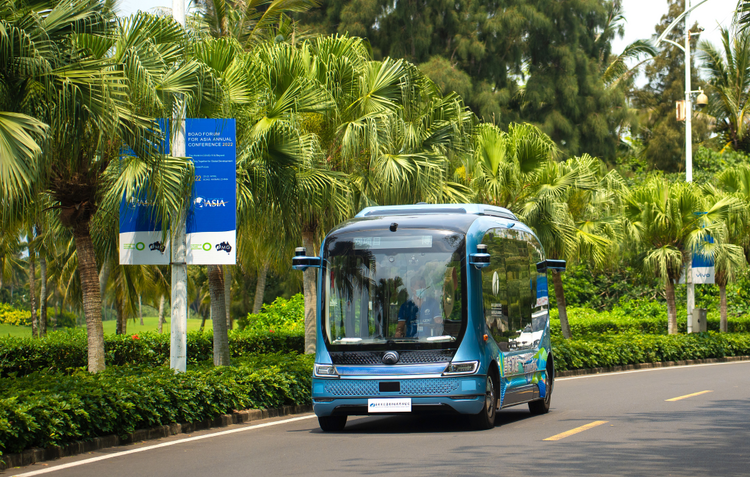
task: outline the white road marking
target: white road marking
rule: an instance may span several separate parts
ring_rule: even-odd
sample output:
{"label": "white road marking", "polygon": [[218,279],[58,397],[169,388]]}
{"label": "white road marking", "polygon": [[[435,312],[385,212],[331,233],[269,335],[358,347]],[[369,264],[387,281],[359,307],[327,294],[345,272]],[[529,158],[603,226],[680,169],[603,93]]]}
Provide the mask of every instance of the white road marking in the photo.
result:
{"label": "white road marking", "polygon": [[177,440],[158,444],[105,455],[48,468],[33,471],[21,474],[17,474],[12,477],[32,476],[44,474],[60,470],[71,468],[96,462],[113,458],[160,448],[221,436],[263,428],[317,417],[313,414],[299,417],[234,429]]}
{"label": "white road marking", "polygon": [[593,374],[579,376],[563,377],[559,378],[555,377],[555,382],[562,381],[609,376],[614,376],[624,374],[639,373],[643,372],[658,371],[677,369],[691,368],[709,366],[740,364],[750,364],[750,361],[737,361],[717,363],[710,363],[676,366],[672,366],[634,370],[612,372],[608,372]]}

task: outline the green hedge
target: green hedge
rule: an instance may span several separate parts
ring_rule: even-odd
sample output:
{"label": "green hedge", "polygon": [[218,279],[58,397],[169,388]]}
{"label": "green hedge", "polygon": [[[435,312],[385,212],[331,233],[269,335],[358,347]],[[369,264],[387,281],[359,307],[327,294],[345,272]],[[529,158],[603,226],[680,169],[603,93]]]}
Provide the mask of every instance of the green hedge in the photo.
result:
{"label": "green hedge", "polygon": [[[39,371],[57,371],[70,372],[87,366],[87,338],[84,330],[51,332],[47,338],[38,339],[11,337],[0,338],[0,377],[15,376],[23,376]],[[132,365],[154,367],[169,364],[170,338],[169,334],[144,333],[132,335],[105,335],[106,366]],[[233,358],[261,353],[294,352],[302,353],[304,346],[304,335],[300,333],[264,332],[234,330],[229,333],[230,352]],[[189,332],[187,338],[187,355],[189,365],[212,359],[213,335],[209,332]]]}
{"label": "green hedge", "polygon": [[[667,334],[667,327],[668,319],[665,305],[655,302],[650,303],[642,302],[630,302],[610,311],[596,311],[589,308],[577,307],[568,307],[567,311],[572,335],[576,337],[584,337],[593,335],[634,332],[652,334]],[[731,333],[750,332],[750,316],[745,315],[740,317],[733,316],[728,318],[728,331]],[[710,310],[707,317],[708,331],[719,331],[720,316],[718,311]],[[550,310],[551,322],[551,331],[553,336],[561,334],[558,310],[554,307]],[[678,309],[678,331],[685,334],[687,330],[687,319],[685,309]]]}
{"label": "green hedge", "polygon": [[560,371],[565,370],[595,368],[641,363],[660,362],[750,355],[750,334],[741,334],[708,332],[686,335],[650,335],[634,333],[615,335],[603,335],[597,338],[565,340],[559,337],[553,337],[552,343],[556,369]]}
{"label": "green hedge", "polygon": [[178,422],[197,422],[245,408],[269,408],[310,402],[312,355],[277,354],[248,358],[239,358],[233,367],[203,367],[178,374],[167,368],[114,367],[95,375],[80,371],[68,375],[58,372],[37,373],[21,378],[0,378],[0,454],[19,452],[31,447],[43,447],[112,434],[123,436],[138,429]]}

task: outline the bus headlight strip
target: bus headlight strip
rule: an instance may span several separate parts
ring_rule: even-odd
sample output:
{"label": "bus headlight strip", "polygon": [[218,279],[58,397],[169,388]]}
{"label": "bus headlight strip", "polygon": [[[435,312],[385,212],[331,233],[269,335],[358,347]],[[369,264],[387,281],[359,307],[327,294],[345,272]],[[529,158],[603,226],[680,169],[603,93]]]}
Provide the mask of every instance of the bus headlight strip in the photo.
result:
{"label": "bus headlight strip", "polygon": [[339,375],[335,367],[335,366],[327,364],[314,364],[314,376],[322,378],[339,378]]}
{"label": "bus headlight strip", "polygon": [[464,362],[453,362],[448,365],[443,373],[444,376],[453,375],[467,375],[476,373],[479,365],[479,361],[468,361]]}

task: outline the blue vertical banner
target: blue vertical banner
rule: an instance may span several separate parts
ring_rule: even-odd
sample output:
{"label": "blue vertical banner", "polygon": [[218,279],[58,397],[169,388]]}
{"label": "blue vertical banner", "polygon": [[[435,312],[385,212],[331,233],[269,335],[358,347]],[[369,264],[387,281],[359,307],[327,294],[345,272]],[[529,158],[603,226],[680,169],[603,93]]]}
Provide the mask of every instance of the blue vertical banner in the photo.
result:
{"label": "blue vertical banner", "polygon": [[[166,240],[162,225],[155,213],[154,208],[147,198],[147,191],[145,187],[134,195],[123,197],[120,208],[119,241],[119,264],[124,265],[166,265],[170,263],[170,250],[168,240]],[[169,132],[166,120],[160,119],[158,123],[161,130],[165,135],[159,151],[164,154],[169,154]],[[135,154],[131,148],[124,147],[120,156],[134,156]]]}
{"label": "blue vertical banner", "polygon": [[195,180],[187,220],[186,238],[187,244],[186,264],[207,265],[236,264],[236,126],[235,119],[186,119],[186,156],[191,157],[195,168]]}
{"label": "blue vertical banner", "polygon": [[[697,253],[693,253],[691,266],[692,276],[692,282],[695,284],[715,284],[715,270],[713,257],[708,256]],[[713,237],[709,236],[704,241],[708,243],[714,243]]]}

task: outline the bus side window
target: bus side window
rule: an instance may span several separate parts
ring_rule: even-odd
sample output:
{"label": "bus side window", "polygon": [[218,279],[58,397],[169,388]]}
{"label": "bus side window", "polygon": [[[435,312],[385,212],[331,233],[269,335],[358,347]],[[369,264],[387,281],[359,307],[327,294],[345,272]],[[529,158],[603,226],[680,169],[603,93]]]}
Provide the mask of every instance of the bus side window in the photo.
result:
{"label": "bus side window", "polygon": [[510,333],[508,311],[507,284],[507,276],[504,250],[505,240],[501,235],[501,231],[496,229],[486,234],[482,243],[487,245],[491,259],[490,266],[484,269],[482,273],[482,288],[484,312],[487,329],[502,349],[507,350],[507,344]]}
{"label": "bus side window", "polygon": [[507,274],[510,330],[515,335],[523,331],[526,326],[531,324],[531,291],[529,273],[527,244],[524,239],[524,232],[510,230],[505,249],[505,257]]}
{"label": "bus side window", "polygon": [[532,331],[539,331],[546,328],[548,295],[547,289],[546,274],[541,274],[537,272],[536,264],[544,260],[543,250],[536,238],[529,234],[527,237],[527,242],[530,258],[529,269],[531,289],[531,299]]}

